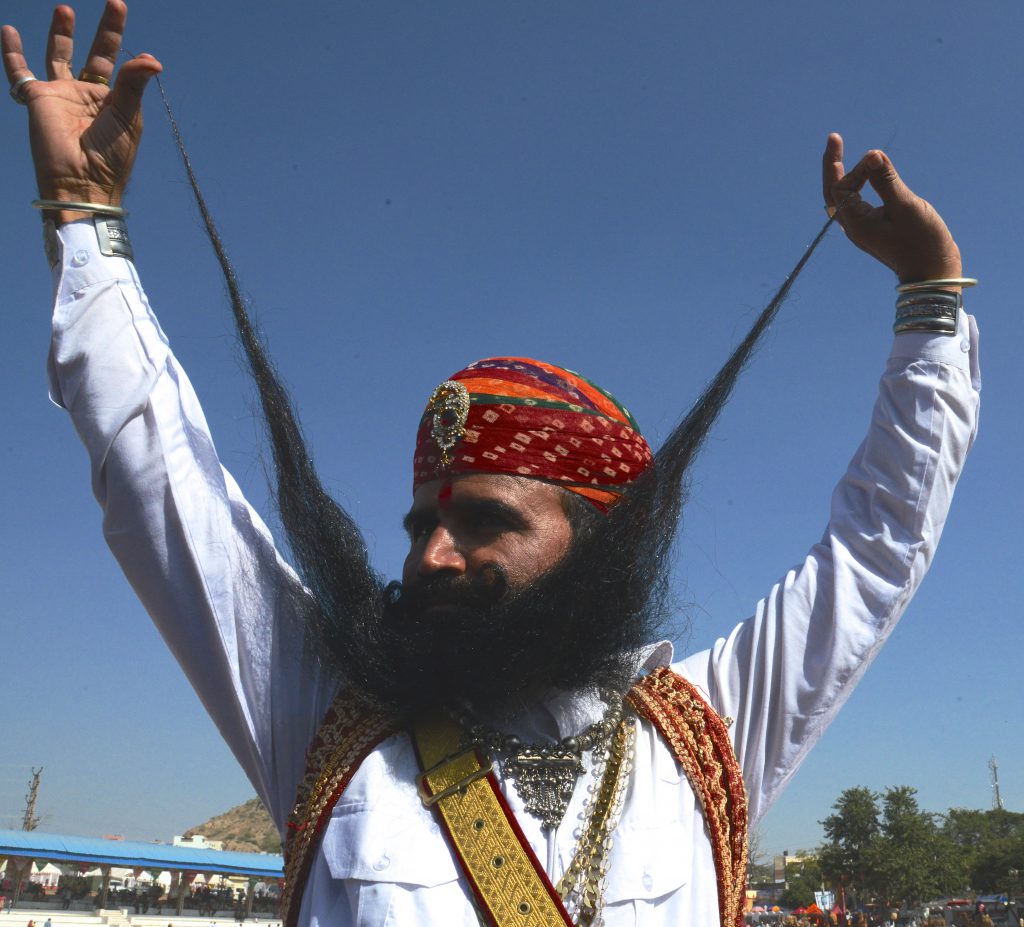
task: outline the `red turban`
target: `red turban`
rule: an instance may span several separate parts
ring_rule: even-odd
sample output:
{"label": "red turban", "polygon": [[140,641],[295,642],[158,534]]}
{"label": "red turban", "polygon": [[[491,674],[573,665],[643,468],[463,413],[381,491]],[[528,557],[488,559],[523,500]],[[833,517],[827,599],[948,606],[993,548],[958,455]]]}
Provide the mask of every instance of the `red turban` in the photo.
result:
{"label": "red turban", "polygon": [[617,501],[624,487],[638,477],[652,462],[652,453],[630,413],[610,395],[572,371],[529,358],[493,358],[476,361],[439,385],[431,396],[419,426],[414,457],[414,490],[422,483],[452,474],[491,473],[530,477],[550,481],[582,496],[604,511]]}

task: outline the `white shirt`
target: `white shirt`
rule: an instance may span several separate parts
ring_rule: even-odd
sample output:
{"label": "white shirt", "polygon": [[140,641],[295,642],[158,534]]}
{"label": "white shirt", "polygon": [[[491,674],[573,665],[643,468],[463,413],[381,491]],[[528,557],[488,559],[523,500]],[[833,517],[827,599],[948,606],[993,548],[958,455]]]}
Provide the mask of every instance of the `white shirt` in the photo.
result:
{"label": "white shirt", "polygon": [[[60,229],[64,257],[55,269],[56,298],[49,369],[53,400],[67,409],[91,458],[94,493],[104,510],[104,532],[111,549],[271,814],[283,830],[304,765],[304,752],[337,688],[303,652],[300,581],[278,553],[267,529],[218,460],[200,405],[147,301],[132,263],[99,254],[91,223],[78,222]],[[736,719],[731,731],[748,792],[751,826],[756,825],[838,710],[898,620],[931,561],[964,458],[975,435],[978,405],[977,334],[972,318],[963,314],[957,336],[896,336],[868,433],[833,495],[830,520],[821,541],[757,603],[754,614],[711,648],[673,666],[702,689],[718,712]],[[312,863],[299,923],[337,927],[391,924],[448,927],[477,925],[466,886],[435,821],[415,795],[416,762],[406,735],[391,737],[367,758],[334,810]],[[710,925],[718,923],[717,887],[710,846],[695,796],[664,744],[646,723],[640,726],[625,807],[614,840],[605,895],[607,927],[631,925]],[[532,846],[554,882],[570,861],[589,775],[583,775],[562,826],[545,836],[508,781],[504,790]],[[517,733],[545,740],[574,734],[600,714],[601,704],[558,694],[521,719]],[[672,663],[671,645],[659,644],[648,654],[648,667]]]}

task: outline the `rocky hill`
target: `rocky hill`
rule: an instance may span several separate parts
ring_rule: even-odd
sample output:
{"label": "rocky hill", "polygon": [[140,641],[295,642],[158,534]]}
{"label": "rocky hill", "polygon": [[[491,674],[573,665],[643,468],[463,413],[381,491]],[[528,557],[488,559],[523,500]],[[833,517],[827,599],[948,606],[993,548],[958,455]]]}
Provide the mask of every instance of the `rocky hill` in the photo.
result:
{"label": "rocky hill", "polygon": [[278,834],[267,812],[257,797],[248,801],[185,831],[184,837],[200,834],[211,840],[222,840],[226,851],[281,853],[281,848]]}

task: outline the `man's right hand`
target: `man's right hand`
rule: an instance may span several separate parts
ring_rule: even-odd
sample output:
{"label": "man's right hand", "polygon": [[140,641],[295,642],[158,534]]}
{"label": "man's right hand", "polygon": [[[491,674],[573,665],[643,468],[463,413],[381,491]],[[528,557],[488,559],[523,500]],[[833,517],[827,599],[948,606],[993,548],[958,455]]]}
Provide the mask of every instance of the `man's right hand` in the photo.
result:
{"label": "man's right hand", "polygon": [[[123,64],[110,89],[101,82],[76,80],[72,59],[75,13],[69,6],[58,6],[54,11],[46,52],[47,82],[41,79],[22,85],[21,96],[29,111],[29,135],[39,191],[41,198],[119,205],[131,172],[142,133],[141,101],[147,82],[163,68],[151,55],[140,55]],[[81,74],[111,81],[120,50],[127,13],[124,0],[108,0]],[[27,64],[17,29],[4,25],[2,31],[2,50],[5,73],[10,84],[32,73]],[[52,214],[58,222],[81,218],[83,213],[64,211]]]}

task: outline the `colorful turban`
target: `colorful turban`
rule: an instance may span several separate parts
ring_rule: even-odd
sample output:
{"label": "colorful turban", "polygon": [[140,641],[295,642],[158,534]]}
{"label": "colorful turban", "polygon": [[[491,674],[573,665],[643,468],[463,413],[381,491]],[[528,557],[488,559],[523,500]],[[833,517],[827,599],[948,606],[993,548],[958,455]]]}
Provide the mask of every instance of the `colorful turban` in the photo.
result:
{"label": "colorful turban", "polygon": [[610,395],[572,371],[529,358],[493,358],[476,361],[439,385],[430,397],[418,430],[414,460],[414,491],[421,483],[459,473],[489,473],[525,476],[550,481],[580,495],[604,511],[616,502],[627,484],[636,479],[652,462],[652,453],[630,413]]}

